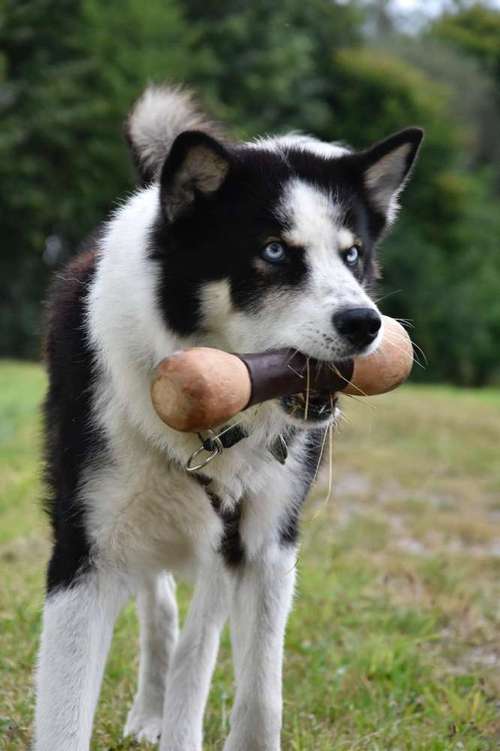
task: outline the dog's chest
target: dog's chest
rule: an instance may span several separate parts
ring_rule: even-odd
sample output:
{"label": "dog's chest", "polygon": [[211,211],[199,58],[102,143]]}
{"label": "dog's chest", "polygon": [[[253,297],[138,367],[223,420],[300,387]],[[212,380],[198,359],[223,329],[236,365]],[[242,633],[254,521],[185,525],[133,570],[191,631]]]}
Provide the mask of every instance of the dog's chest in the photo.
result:
{"label": "dog's chest", "polygon": [[[96,471],[88,487],[91,534],[101,552],[113,563],[128,564],[134,568],[166,568],[187,573],[201,564],[214,550],[219,548],[224,535],[224,515],[219,511],[235,509],[240,504],[254,507],[263,498],[267,498],[273,488],[272,499],[265,501],[265,514],[246,514],[254,520],[251,526],[243,521],[241,532],[249,549],[254,549],[275,521],[274,507],[281,508],[289,495],[291,466],[281,464],[267,447],[249,437],[224,451],[196,473],[189,473],[183,465],[171,461],[163,455],[134,444],[134,451],[119,452],[114,464]],[[203,452],[199,458],[208,456]]]}

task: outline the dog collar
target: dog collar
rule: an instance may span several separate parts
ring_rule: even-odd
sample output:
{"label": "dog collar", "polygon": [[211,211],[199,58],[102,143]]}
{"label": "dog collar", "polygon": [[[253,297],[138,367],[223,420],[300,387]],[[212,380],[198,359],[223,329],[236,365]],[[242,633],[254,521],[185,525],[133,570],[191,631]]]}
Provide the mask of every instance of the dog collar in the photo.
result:
{"label": "dog collar", "polygon": [[[204,438],[201,433],[197,434],[200,441],[200,446],[191,455],[186,464],[185,468],[188,473],[195,473],[206,466],[226,449],[230,448],[249,436],[249,433],[239,425],[236,424],[225,427],[217,434],[210,430],[208,432],[208,437]],[[292,429],[290,429],[287,434],[280,433],[275,439],[268,449],[275,459],[281,464],[285,464],[288,456],[288,446],[287,442],[293,435]]]}

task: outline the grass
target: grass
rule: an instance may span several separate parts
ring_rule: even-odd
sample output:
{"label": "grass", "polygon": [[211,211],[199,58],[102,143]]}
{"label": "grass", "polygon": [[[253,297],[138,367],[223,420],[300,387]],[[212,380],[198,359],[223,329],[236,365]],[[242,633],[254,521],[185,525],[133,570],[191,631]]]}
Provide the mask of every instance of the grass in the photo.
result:
{"label": "grass", "polygon": [[[389,396],[346,403],[346,421],[335,440],[334,497],[325,504],[327,471],[311,495],[304,524],[298,594],[288,630],[285,678],[285,724],[282,751],[486,751],[500,746],[500,462],[500,392],[411,386]],[[28,748],[33,709],[32,672],[36,654],[42,604],[44,567],[48,553],[48,527],[40,509],[38,405],[44,388],[44,373],[35,365],[3,362],[0,371],[0,750],[15,751]],[[107,668],[95,726],[93,749],[125,750],[138,747],[120,737],[135,683],[137,655],[137,622],[132,605],[121,615]],[[222,749],[233,693],[228,639],[225,634],[207,713],[205,750]],[[184,613],[189,591],[180,587],[181,606]]]}

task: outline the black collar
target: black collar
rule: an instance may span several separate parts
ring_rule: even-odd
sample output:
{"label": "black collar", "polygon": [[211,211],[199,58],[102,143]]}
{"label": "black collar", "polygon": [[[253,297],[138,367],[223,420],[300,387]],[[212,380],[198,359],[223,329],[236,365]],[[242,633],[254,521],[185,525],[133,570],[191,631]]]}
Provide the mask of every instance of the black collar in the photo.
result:
{"label": "black collar", "polygon": [[[249,435],[240,425],[236,424],[237,425],[223,427],[217,434],[217,439],[224,449],[230,448],[245,438]],[[214,451],[216,447],[216,439],[210,436],[205,439],[200,435],[199,435],[203,448],[208,452]]]}
{"label": "black collar", "polygon": [[[209,437],[205,439],[200,435],[200,440],[204,449],[211,454],[217,447],[216,443],[218,440],[224,449],[230,448],[249,436],[249,433],[237,424],[232,426],[224,427],[217,433],[217,440],[213,437]],[[270,446],[269,451],[279,463],[285,464],[288,456],[288,447],[297,430],[291,426],[282,433],[278,434]]]}

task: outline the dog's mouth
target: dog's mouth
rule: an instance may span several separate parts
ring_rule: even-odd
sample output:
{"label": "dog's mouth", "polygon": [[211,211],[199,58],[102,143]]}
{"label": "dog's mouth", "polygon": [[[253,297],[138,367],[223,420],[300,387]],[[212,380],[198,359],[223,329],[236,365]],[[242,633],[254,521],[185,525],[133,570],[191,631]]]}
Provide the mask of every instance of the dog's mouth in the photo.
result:
{"label": "dog's mouth", "polygon": [[303,384],[307,386],[305,390],[285,395],[280,398],[280,406],[289,417],[297,422],[316,423],[330,422],[334,415],[338,399],[338,392],[345,386],[352,374],[352,360],[345,359],[345,365],[339,364],[335,367],[329,362],[313,358],[296,351],[289,360],[288,365],[293,372],[301,379]]}
{"label": "dog's mouth", "polygon": [[337,397],[330,394],[310,391],[308,395],[305,392],[292,395],[285,396],[280,399],[280,403],[283,410],[292,418],[308,422],[323,422],[331,419],[334,413],[337,401]]}

